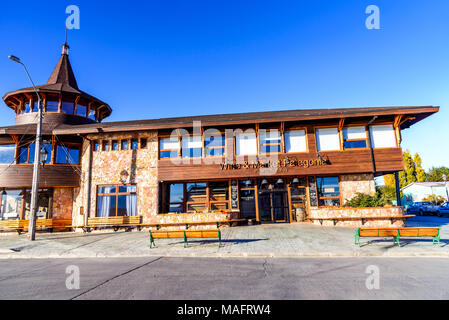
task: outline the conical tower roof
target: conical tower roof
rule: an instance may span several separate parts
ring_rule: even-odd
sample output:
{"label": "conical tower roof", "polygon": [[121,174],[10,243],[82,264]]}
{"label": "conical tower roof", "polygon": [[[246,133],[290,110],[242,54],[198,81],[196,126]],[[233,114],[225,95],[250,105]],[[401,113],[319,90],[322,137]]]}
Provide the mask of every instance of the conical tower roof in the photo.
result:
{"label": "conical tower roof", "polygon": [[[108,104],[90,95],[79,89],[71,64],[69,58],[69,47],[65,42],[62,47],[62,53],[58,62],[46,84],[37,86],[37,92],[45,94],[55,94],[62,95],[63,100],[67,97],[71,98],[76,97],[92,104],[94,109],[101,109],[99,119],[100,121],[111,114],[112,110]],[[6,104],[12,109],[16,109],[17,103],[20,99],[19,96],[30,96],[35,95],[34,91],[32,87],[26,88],[7,93],[3,98]]]}

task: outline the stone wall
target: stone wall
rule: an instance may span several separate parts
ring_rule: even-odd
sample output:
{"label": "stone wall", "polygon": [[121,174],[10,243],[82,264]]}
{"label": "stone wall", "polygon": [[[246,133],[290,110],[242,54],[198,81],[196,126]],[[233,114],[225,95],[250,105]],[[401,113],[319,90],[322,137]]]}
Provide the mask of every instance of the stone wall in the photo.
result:
{"label": "stone wall", "polygon": [[52,213],[52,219],[72,219],[73,197],[73,188],[54,188],[53,194]]}
{"label": "stone wall", "polygon": [[[315,224],[322,225],[318,219],[322,218],[345,217],[403,217],[404,212],[402,207],[375,207],[373,208],[311,208],[310,217],[313,223]],[[404,220],[392,220],[387,218],[385,219],[366,219],[363,225],[361,219],[353,220],[345,220],[337,222],[336,226],[349,227],[404,227]],[[331,220],[322,220],[324,226],[334,226],[334,222]]]}
{"label": "stone wall", "polygon": [[354,197],[355,193],[363,193],[367,194],[374,195],[376,191],[374,178],[374,174],[351,174],[347,175],[340,175],[340,186],[341,190],[340,191],[343,202],[342,205],[348,200]]}
{"label": "stone wall", "polygon": [[[137,185],[137,207],[138,215],[143,217],[143,223],[154,223],[158,205],[157,157],[158,148],[157,131],[141,131],[143,132],[101,134],[91,135],[87,136],[91,140],[109,140],[136,139],[140,142],[140,138],[147,138],[147,146],[143,149],[131,150],[101,151],[92,152],[91,209],[87,212],[88,183],[89,163],[89,145],[86,141],[83,146],[82,163],[82,173],[80,189],[76,190],[74,200],[74,223],[82,224],[85,215],[87,214],[91,217],[96,217],[96,209],[97,187],[102,185],[121,184],[125,183]],[[124,176],[120,173],[124,172],[125,170],[128,174],[127,178],[123,181]],[[84,215],[80,215],[82,211]]]}

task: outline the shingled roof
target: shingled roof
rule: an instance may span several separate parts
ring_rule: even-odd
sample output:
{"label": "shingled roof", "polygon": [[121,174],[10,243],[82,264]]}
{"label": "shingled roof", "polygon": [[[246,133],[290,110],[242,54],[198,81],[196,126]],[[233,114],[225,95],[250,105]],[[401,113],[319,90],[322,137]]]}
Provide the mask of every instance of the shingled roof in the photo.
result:
{"label": "shingled roof", "polygon": [[[108,104],[90,95],[79,89],[68,55],[68,45],[64,43],[62,54],[47,83],[43,85],[36,86],[38,92],[58,94],[69,94],[82,97],[87,100],[96,102],[99,105],[104,105],[107,110],[104,115],[104,118],[111,114],[112,110]],[[10,97],[21,94],[27,93],[33,95],[34,91],[32,87],[21,89],[7,93],[3,97],[3,99],[8,106],[14,108],[6,102]]]}

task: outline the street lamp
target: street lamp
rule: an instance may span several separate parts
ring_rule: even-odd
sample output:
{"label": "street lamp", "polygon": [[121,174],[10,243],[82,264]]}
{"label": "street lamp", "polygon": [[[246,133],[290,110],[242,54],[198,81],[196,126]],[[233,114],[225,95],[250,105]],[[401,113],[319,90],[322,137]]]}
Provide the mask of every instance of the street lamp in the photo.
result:
{"label": "street lamp", "polygon": [[33,176],[31,194],[31,204],[29,222],[29,227],[28,238],[31,242],[35,240],[36,222],[37,207],[38,199],[38,184],[40,172],[40,158],[41,154],[42,134],[42,104],[40,96],[32,79],[25,65],[21,61],[18,57],[11,55],[8,57],[13,61],[22,65],[30,81],[37,96],[38,102],[38,118],[36,132],[35,153],[34,157]]}

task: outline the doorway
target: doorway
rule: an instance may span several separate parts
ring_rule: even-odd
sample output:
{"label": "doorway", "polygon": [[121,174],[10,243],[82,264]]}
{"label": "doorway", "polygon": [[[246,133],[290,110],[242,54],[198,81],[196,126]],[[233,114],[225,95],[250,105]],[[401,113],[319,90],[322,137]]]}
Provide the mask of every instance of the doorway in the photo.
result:
{"label": "doorway", "polygon": [[258,194],[258,198],[259,220],[262,222],[276,222],[278,223],[289,222],[288,205],[288,191],[283,179],[279,179],[270,181],[266,179],[260,181],[260,185]]}

